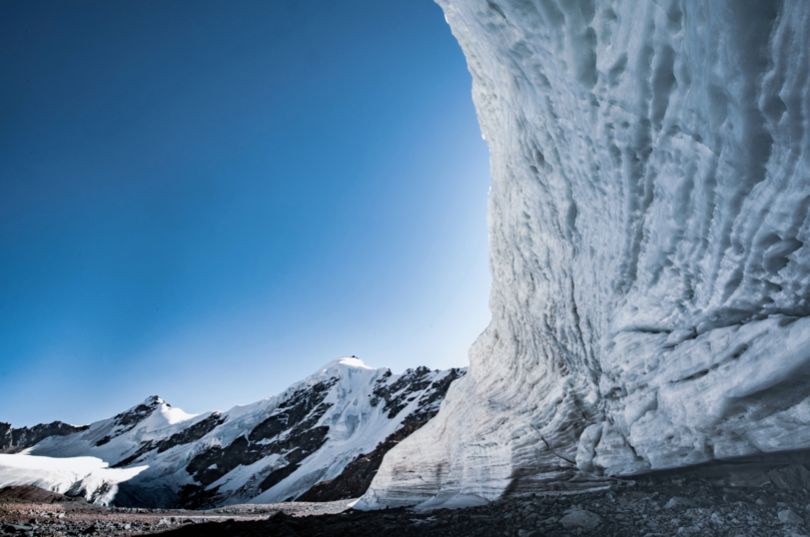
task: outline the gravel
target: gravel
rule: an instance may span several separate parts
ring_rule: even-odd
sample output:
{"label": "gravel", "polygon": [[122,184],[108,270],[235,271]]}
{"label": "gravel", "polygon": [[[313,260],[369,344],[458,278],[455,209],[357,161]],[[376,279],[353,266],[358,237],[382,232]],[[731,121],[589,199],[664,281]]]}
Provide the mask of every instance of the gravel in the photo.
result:
{"label": "gravel", "polygon": [[517,495],[475,508],[418,512],[404,509],[364,512],[347,509],[347,502],[326,504],[308,503],[279,504],[272,506],[237,506],[211,511],[163,511],[136,509],[102,509],[80,504],[0,504],[0,536],[35,535],[73,537],[84,535],[129,535],[160,534],[166,537],[245,537],[262,536],[279,537],[330,536],[373,537],[392,536],[415,537],[553,537],[561,536],[638,537],[704,536],[721,537],[808,537],[809,526],[804,521],[810,513],[810,494],[805,490],[783,490],[770,485],[758,487],[732,487],[698,479],[667,482],[625,481],[613,484],[611,488],[574,494],[540,492]]}

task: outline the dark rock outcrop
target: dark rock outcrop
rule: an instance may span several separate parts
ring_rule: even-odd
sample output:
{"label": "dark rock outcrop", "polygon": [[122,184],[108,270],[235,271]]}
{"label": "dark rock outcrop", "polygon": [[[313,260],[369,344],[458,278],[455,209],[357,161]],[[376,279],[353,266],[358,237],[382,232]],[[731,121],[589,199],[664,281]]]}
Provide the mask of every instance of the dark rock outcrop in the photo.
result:
{"label": "dark rock outcrop", "polygon": [[206,418],[174,434],[168,438],[158,441],[147,441],[134,453],[117,463],[115,467],[123,467],[132,463],[145,454],[155,449],[160,453],[179,445],[191,443],[201,438],[218,426],[225,422],[226,418],[220,412],[214,412]]}
{"label": "dark rock outcrop", "polygon": [[[360,496],[367,490],[382,461],[385,454],[398,443],[429,421],[438,411],[438,405],[432,404],[443,398],[452,382],[463,375],[465,371],[453,368],[446,377],[434,382],[433,389],[425,394],[419,404],[419,410],[408,416],[400,429],[390,435],[371,452],[360,455],[345,467],[342,473],[334,479],[318,483],[297,499],[300,501],[330,501]],[[390,409],[396,409],[394,416],[407,404],[409,395],[415,390],[422,390],[427,386],[419,380],[430,372],[425,368],[418,368],[402,376],[403,383],[396,382],[391,386],[375,390],[375,396],[385,401],[385,408],[392,416]],[[407,391],[402,389],[407,386],[411,386]]]}
{"label": "dark rock outcrop", "polygon": [[16,453],[24,449],[34,445],[43,439],[50,436],[62,436],[86,430],[88,426],[75,426],[59,421],[55,421],[47,424],[40,424],[30,427],[13,428],[9,423],[0,422],[0,453]]}

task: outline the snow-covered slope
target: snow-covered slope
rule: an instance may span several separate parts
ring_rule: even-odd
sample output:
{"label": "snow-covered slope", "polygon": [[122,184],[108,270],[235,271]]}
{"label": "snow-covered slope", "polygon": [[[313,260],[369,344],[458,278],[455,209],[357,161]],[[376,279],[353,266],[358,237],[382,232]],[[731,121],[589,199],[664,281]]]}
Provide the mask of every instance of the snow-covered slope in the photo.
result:
{"label": "snow-covered slope", "polygon": [[108,464],[95,457],[70,457],[60,458],[26,455],[28,454],[0,454],[0,488],[21,485],[33,485],[50,491],[73,496],[82,496],[87,500],[102,505],[107,505],[113,500],[118,491],[118,484],[131,479],[146,468],[146,466],[137,466],[124,469],[109,468]]}
{"label": "snow-covered slope", "polygon": [[470,373],[451,388],[438,417],[388,453],[363,503],[370,506],[420,502],[439,494],[441,498],[492,498],[527,481],[566,486],[577,472],[623,474],[688,465],[745,454],[810,447],[810,221],[810,2],[716,0],[438,0],[467,58],[481,129],[490,149],[493,180],[489,204],[492,273],[491,324],[472,348]]}
{"label": "snow-covered slope", "polygon": [[317,484],[321,494],[353,498],[364,492],[379,461],[374,464],[367,482],[348,482],[340,474],[349,463],[362,466],[362,459],[401,431],[417,429],[435,414],[450,382],[463,374],[463,370],[433,371],[421,367],[396,376],[388,369],[371,369],[354,357],[335,360],[278,396],[222,412],[189,415],[154,396],[115,417],[94,423],[73,435],[48,437],[19,455],[5,455],[0,460],[0,484],[34,484],[60,492],[77,491],[91,499],[123,505],[198,507],[247,502],[274,502],[297,498]]}

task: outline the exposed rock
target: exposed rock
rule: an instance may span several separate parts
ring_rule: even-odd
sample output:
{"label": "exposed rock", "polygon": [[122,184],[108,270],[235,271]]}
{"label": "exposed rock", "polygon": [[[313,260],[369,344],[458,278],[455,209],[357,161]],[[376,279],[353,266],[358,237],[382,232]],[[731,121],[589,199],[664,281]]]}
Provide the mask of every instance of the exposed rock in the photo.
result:
{"label": "exposed rock", "polygon": [[669,509],[680,509],[694,506],[694,502],[687,498],[677,496],[670,498],[664,506],[664,508]]}
{"label": "exposed rock", "polygon": [[[209,485],[240,465],[249,465],[271,454],[290,451],[295,447],[297,453],[313,451],[323,443],[328,428],[308,435],[308,431],[323,415],[331,405],[322,403],[334,381],[330,381],[299,389],[291,397],[280,404],[276,411],[246,434],[238,437],[230,444],[222,448],[216,446],[195,456],[185,468],[195,480],[203,485]],[[291,426],[296,427],[283,440],[278,438],[281,433],[286,431]]]}
{"label": "exposed rock", "polygon": [[601,522],[601,517],[587,510],[576,508],[569,509],[560,519],[559,522],[565,528],[575,528],[577,527],[592,530],[599,526]]}
{"label": "exposed rock", "polygon": [[12,428],[9,423],[0,422],[0,453],[16,453],[34,445],[46,437],[55,436],[62,436],[85,430],[88,426],[75,426],[59,421],[55,421],[47,424],[40,424],[30,427]]}
{"label": "exposed rock", "polygon": [[790,525],[799,525],[804,523],[804,520],[792,510],[790,508],[781,510],[776,514],[780,523]]}
{"label": "exposed rock", "polygon": [[13,486],[0,488],[0,503],[11,502],[26,502],[46,504],[51,503],[61,503],[81,500],[61,494],[45,490],[38,487],[25,485],[27,486]]}
{"label": "exposed rock", "polygon": [[209,416],[178,432],[165,439],[144,442],[141,447],[132,454],[114,465],[118,467],[122,467],[130,464],[148,452],[156,449],[158,453],[162,452],[177,446],[191,443],[200,439],[225,421],[226,418],[219,412],[213,412]]}
{"label": "exposed rock", "polygon": [[165,402],[159,397],[154,395],[147,398],[143,403],[115,416],[113,420],[112,430],[106,435],[96,441],[96,446],[102,446],[107,443],[115,437],[123,434],[131,430],[137,425],[154,412],[159,409]]}
{"label": "exposed rock", "polygon": [[[382,461],[384,455],[395,445],[428,422],[438,412],[438,406],[434,404],[442,399],[452,382],[463,375],[463,369],[450,369],[449,374],[429,384],[431,389],[421,396],[417,411],[408,416],[401,427],[382,442],[370,453],[362,454],[347,465],[341,474],[334,479],[320,482],[297,499],[303,501],[329,501],[360,496],[366,491]],[[374,391],[374,397],[386,400],[385,408],[390,414],[391,409],[402,405],[402,401],[416,390],[427,388],[423,381],[414,383],[405,391],[400,384],[395,390],[382,385]],[[413,375],[421,379],[425,376],[424,370],[416,369]],[[392,398],[391,394],[399,394]],[[407,378],[407,374],[402,377]]]}

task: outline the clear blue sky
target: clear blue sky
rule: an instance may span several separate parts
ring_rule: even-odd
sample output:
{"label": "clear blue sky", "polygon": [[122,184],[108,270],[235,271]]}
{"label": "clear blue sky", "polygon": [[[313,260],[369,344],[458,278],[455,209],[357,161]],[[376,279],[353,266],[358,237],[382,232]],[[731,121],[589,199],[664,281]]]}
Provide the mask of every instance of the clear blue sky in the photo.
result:
{"label": "clear blue sky", "polygon": [[339,355],[357,354],[370,365],[402,369],[423,364],[434,367],[466,365],[468,347],[487,322],[489,283],[486,230],[487,154],[477,126],[464,59],[437,6],[429,0],[346,0],[96,1],[0,2],[0,420],[22,425],[57,419],[78,423],[107,417],[154,393],[189,411],[221,409],[273,395]]}

